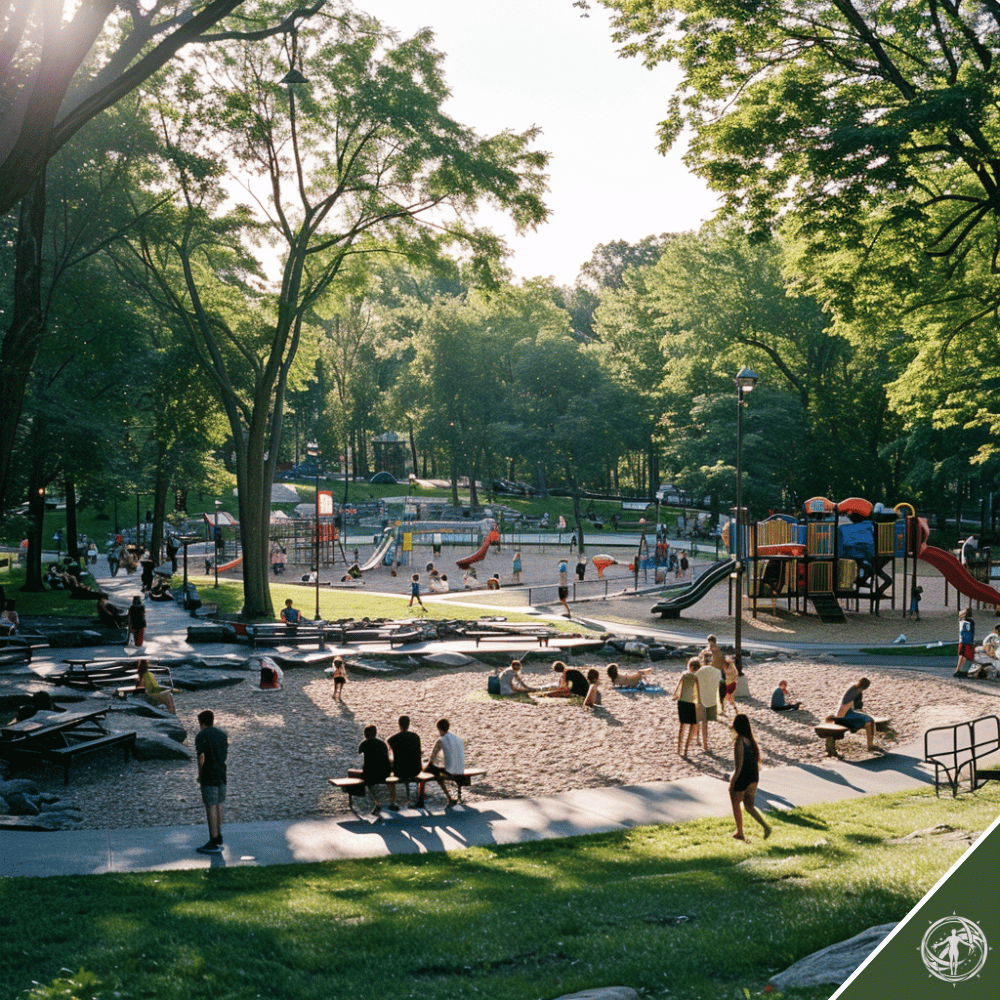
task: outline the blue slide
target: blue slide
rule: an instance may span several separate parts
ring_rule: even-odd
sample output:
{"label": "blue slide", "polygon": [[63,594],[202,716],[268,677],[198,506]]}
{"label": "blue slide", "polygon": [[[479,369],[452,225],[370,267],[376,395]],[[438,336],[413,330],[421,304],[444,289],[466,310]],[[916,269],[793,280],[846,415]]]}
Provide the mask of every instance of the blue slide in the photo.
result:
{"label": "blue slide", "polygon": [[663,619],[678,618],[681,610],[694,604],[706,596],[711,589],[735,570],[735,558],[730,558],[714,564],[707,569],[685,589],[675,596],[658,604],[651,609],[653,614],[659,614]]}

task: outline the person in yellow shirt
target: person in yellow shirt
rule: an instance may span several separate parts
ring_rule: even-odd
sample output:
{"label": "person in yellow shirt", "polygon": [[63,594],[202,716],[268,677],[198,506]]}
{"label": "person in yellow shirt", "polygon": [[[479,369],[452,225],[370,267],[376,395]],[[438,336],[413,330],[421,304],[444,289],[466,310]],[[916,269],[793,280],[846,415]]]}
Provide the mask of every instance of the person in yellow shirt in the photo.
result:
{"label": "person in yellow shirt", "polygon": [[176,710],[172,692],[162,688],[155,679],[149,668],[148,660],[140,660],[137,665],[138,675],[138,681],[137,688],[144,688],[146,701],[150,704],[166,708],[171,714],[176,715]]}

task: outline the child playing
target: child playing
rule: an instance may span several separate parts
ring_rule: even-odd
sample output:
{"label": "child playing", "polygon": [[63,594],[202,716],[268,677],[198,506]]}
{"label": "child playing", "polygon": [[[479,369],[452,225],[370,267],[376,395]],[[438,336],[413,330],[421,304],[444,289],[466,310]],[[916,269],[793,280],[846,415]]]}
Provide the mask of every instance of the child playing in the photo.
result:
{"label": "child playing", "polygon": [[343,689],[347,679],[345,662],[342,658],[338,657],[334,659],[334,670],[333,674],[334,688],[334,701],[342,701]]}
{"label": "child playing", "polygon": [[415,599],[422,610],[426,611],[426,608],[423,604],[420,595],[419,573],[414,573],[411,578],[411,598],[408,606],[411,608]]}

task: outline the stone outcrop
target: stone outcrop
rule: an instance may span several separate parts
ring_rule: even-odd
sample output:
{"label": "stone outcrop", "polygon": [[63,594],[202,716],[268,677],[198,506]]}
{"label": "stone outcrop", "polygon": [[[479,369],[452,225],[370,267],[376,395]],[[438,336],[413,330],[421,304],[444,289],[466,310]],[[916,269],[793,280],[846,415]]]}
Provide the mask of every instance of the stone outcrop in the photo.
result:
{"label": "stone outcrop", "polygon": [[811,988],[816,986],[839,985],[846,981],[884,939],[898,925],[894,922],[872,927],[847,940],[830,946],[803,958],[782,972],[768,979],[768,986],[780,991],[793,988]]}

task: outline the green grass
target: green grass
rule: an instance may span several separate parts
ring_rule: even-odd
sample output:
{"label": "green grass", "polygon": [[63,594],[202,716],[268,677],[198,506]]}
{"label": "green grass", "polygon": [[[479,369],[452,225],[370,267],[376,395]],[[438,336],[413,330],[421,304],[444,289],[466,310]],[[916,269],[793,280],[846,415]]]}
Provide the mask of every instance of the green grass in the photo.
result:
{"label": "green grass", "polygon": [[[422,613],[416,605],[412,609],[408,607],[409,597],[384,596],[357,590],[331,590],[320,587],[320,615],[325,621],[345,618],[396,618],[417,617],[433,619],[467,619],[491,612],[461,604],[435,601],[432,595],[424,595],[427,611]],[[15,598],[20,616],[51,615],[91,618],[96,615],[94,601],[71,600],[65,591],[22,592],[19,588],[23,585],[25,574],[22,568],[11,571],[0,571],[0,583],[6,588],[7,596]],[[189,574],[189,580],[195,584],[204,603],[217,603],[219,613],[238,614],[243,606],[242,581],[220,579],[218,590],[214,588],[214,577]],[[276,614],[289,596],[298,608],[311,619],[315,610],[315,590],[305,585],[281,584],[271,584],[272,603]],[[496,611],[510,621],[538,622],[540,617],[504,608]],[[557,618],[548,623],[563,631],[574,632],[580,628]],[[180,586],[180,576],[174,576],[175,588]],[[134,582],[138,593],[139,583],[137,574]]]}
{"label": "green grass", "polygon": [[[799,809],[776,817],[774,837],[748,846],[731,840],[732,821],[708,820],[603,835],[456,852],[290,866],[47,878],[9,878],[0,882],[0,918],[4,939],[0,1000],[13,1000],[30,987],[85,968],[103,985],[58,996],[209,1000],[419,997],[423,999],[550,997],[599,985],[628,985],[655,996],[723,998],[761,992],[769,975],[815,950],[906,914],[962,852],[960,848],[927,843],[892,845],[892,838],[940,823],[982,831],[997,813],[1000,794],[992,789],[953,801],[920,791]],[[820,988],[796,995],[827,998],[832,990]]]}

